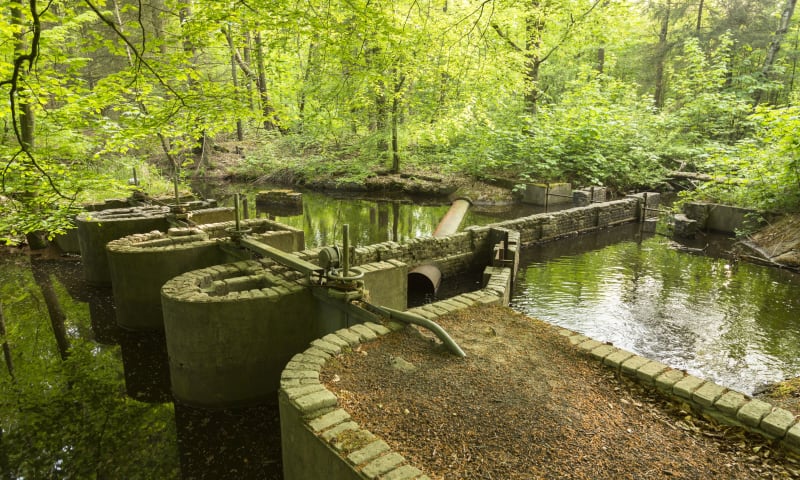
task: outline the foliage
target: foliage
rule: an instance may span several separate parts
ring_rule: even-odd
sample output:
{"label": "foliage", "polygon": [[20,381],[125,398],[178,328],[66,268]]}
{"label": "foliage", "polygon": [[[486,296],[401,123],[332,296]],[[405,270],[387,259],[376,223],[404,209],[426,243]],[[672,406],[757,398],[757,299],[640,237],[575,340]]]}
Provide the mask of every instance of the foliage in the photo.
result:
{"label": "foliage", "polygon": [[175,427],[171,405],[149,405],[126,398],[119,348],[100,345],[92,341],[88,304],[74,301],[57,281],[53,281],[59,304],[66,314],[66,326],[72,346],[69,357],[62,362],[52,336],[50,321],[43,297],[32,277],[30,263],[12,258],[0,258],[0,297],[5,315],[7,334],[1,339],[8,342],[14,367],[14,380],[10,377],[4,364],[0,377],[0,424],[3,430],[2,447],[8,456],[11,478],[177,478],[177,452],[175,446]]}
{"label": "foliage", "polygon": [[750,207],[771,212],[800,211],[800,137],[796,136],[800,128],[800,107],[792,106],[777,108],[760,106],[749,118],[754,123],[756,132],[753,137],[741,141],[731,147],[721,148],[712,154],[702,166],[705,171],[713,172],[718,180],[703,184],[697,191],[684,196],[691,198],[700,198]]}

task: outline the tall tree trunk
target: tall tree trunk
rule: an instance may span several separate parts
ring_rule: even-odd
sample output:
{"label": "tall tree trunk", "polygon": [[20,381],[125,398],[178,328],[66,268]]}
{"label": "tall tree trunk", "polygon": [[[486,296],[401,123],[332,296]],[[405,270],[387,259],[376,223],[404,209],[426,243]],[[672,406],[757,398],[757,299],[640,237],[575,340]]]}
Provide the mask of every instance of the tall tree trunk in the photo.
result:
{"label": "tall tree trunk", "polygon": [[[771,79],[772,69],[784,38],[788,31],[791,19],[796,6],[797,0],[786,0],[781,16],[778,29],[777,29],[769,46],[761,72],[764,82]],[[763,88],[756,89],[754,101],[756,104],[760,103],[765,92]]]}
{"label": "tall tree trunk", "polygon": [[605,50],[603,47],[599,47],[597,51],[597,65],[596,69],[599,74],[603,74],[604,72],[605,56]]}
{"label": "tall tree trunk", "polygon": [[2,347],[4,360],[8,371],[12,381],[15,380],[15,375],[11,352],[6,335],[7,335],[4,312],[2,302],[0,302],[0,335],[3,339]]}
{"label": "tall tree trunk", "polygon": [[271,104],[271,100],[267,88],[265,65],[263,51],[263,45],[261,33],[257,32],[255,35],[255,48],[257,68],[257,83],[261,101],[262,112],[264,118],[263,125],[266,130],[274,130],[276,126],[274,119],[274,110]]}
{"label": "tall tree trunk", "polygon": [[[35,60],[36,59],[32,59],[27,63],[28,67],[21,71],[17,83],[18,92],[17,99],[19,99],[17,106],[17,119],[11,119],[19,124],[20,141],[26,150],[32,149],[35,145],[35,116],[32,105],[24,100],[20,86],[24,85],[24,78]],[[27,22],[24,17],[22,7],[22,0],[12,0],[11,4],[12,22],[18,28],[14,35],[14,47],[15,57],[18,58],[28,54],[28,46],[24,36],[27,29]]]}
{"label": "tall tree trunk", "polygon": [[544,22],[537,11],[540,6],[539,0],[532,1],[532,14],[526,21],[526,47],[525,51],[526,61],[526,70],[527,90],[524,97],[526,108],[528,112],[535,115],[538,109],[538,103],[540,92],[538,85],[539,79],[540,68],[543,61],[540,53],[543,31],[545,27]]}
{"label": "tall tree trunk", "polygon": [[657,48],[657,55],[655,73],[655,81],[654,102],[657,109],[663,108],[665,97],[665,85],[664,72],[666,59],[669,48],[667,40],[668,36],[670,16],[671,14],[671,0],[666,0],[665,9],[663,14],[659,36],[659,40]]}
{"label": "tall tree trunk", "polygon": [[66,316],[61,306],[52,283],[51,277],[39,260],[31,259],[31,268],[33,277],[42,292],[61,359],[66,360],[69,356],[70,344],[65,325]]}
{"label": "tall tree trunk", "polygon": [[[249,30],[244,32],[245,41],[245,45],[242,52],[243,56],[243,61],[248,65],[252,65],[251,52],[251,47],[252,41],[251,36]],[[252,89],[253,79],[248,74],[247,81],[248,103],[251,112],[255,109],[253,98],[253,93]]]}
{"label": "tall tree trunk", "polygon": [[699,0],[698,11],[696,23],[696,27],[695,31],[697,36],[699,36],[701,31],[702,21],[704,10],[704,0]]}
{"label": "tall tree trunk", "polygon": [[[228,40],[230,52],[230,61],[232,85],[238,97],[239,81],[236,58],[237,53],[235,45],[233,41],[233,31],[230,22],[227,26],[227,34],[226,36]],[[244,139],[243,132],[243,123],[241,119],[237,117],[236,124],[237,141],[241,141]]]}
{"label": "tall tree trunk", "polygon": [[400,97],[404,81],[405,81],[405,75],[401,74],[398,75],[396,67],[394,71],[395,82],[391,107],[391,142],[392,162],[391,173],[399,173],[400,169],[399,139],[398,138],[398,127],[400,111]]}

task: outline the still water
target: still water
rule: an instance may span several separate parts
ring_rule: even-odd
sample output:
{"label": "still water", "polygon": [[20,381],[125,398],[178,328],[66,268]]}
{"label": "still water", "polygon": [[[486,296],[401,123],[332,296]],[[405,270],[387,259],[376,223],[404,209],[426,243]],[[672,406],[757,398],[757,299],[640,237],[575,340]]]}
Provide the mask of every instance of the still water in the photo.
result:
{"label": "still water", "polygon": [[525,250],[512,307],[527,314],[664,363],[745,393],[751,393],[762,385],[800,375],[800,275],[780,270],[727,259],[679,251],[671,240],[662,236],[653,236],[637,241],[631,228],[623,227],[579,239],[564,240]]}

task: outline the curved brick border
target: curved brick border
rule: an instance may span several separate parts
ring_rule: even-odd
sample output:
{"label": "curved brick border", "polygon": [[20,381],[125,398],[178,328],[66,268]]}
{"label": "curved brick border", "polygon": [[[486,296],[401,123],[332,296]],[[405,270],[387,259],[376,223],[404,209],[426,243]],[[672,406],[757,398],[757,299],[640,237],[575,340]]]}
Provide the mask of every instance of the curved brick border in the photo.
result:
{"label": "curved brick border", "polygon": [[[302,456],[304,464],[298,472],[287,471],[287,462],[295,461],[287,450],[295,446],[284,443],[284,469],[287,480],[308,479],[308,465],[319,460],[329,479],[425,480],[430,478],[418,468],[408,463],[404,457],[391,449],[387,443],[353,421],[349,413],[338,407],[338,398],[320,382],[320,371],[327,362],[346,350],[403,328],[402,324],[391,322],[384,326],[369,322],[343,329],[313,341],[310,348],[294,356],[286,366],[281,378],[281,429],[287,428],[285,418],[298,419],[318,444],[318,451],[332,453],[328,458],[321,459],[311,455]],[[558,329],[558,333],[568,338],[571,345],[620,374],[630,377],[644,384],[654,386],[664,395],[688,403],[697,410],[725,424],[738,426],[778,442],[793,453],[800,453],[800,424],[791,412],[667,366],[567,329]],[[497,268],[493,273],[486,288],[409,310],[430,320],[478,304],[502,304],[510,270]],[[293,409],[293,415],[285,415],[285,407]],[[339,468],[331,467],[330,462],[337,462]]]}
{"label": "curved brick border", "polygon": [[[387,443],[353,421],[349,413],[338,407],[338,398],[320,382],[320,371],[327,362],[347,349],[357,347],[360,343],[375,340],[380,336],[404,328],[404,324],[390,322],[385,326],[368,322],[343,329],[311,342],[311,347],[292,358],[282,373],[280,395],[282,435],[290,427],[284,424],[287,417],[300,419],[303,423],[301,427],[312,433],[323,448],[317,450],[322,458],[303,456],[304,465],[294,472],[295,466],[286,467],[288,462],[294,461],[287,452],[287,439],[284,435],[284,473],[287,480],[310,478],[320,470],[304,469],[311,462],[329,463],[332,458],[339,458],[341,468],[325,468],[326,479],[430,480],[420,469],[408,463],[402,455],[391,450]],[[510,269],[496,268],[486,288],[409,310],[413,313],[431,319],[479,304],[501,304],[511,275]],[[285,405],[295,410],[294,415],[286,415]]]}
{"label": "curved brick border", "polygon": [[761,435],[770,440],[776,440],[784,447],[796,453],[800,453],[800,425],[793,413],[760,400],[751,398],[741,393],[670,367],[662,363],[644,358],[633,353],[595,340],[567,329],[561,329],[560,333],[569,338],[570,343],[591,357],[600,361],[620,374],[634,378],[644,384],[654,386],[666,396],[688,403],[695,409],[727,425],[737,426]]}

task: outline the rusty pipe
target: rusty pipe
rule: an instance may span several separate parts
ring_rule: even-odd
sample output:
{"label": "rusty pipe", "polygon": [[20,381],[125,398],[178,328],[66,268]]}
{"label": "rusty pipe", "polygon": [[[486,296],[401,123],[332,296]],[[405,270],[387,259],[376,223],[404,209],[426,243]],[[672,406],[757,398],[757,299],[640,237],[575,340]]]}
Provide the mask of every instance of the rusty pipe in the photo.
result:
{"label": "rusty pipe", "polygon": [[433,233],[433,237],[443,237],[455,233],[458,229],[472,202],[468,198],[462,197],[453,201],[450,208],[442,218]]}
{"label": "rusty pipe", "polygon": [[[442,275],[438,267],[432,264],[425,264],[417,267],[408,273],[408,287],[409,291],[431,296],[437,292],[441,282]],[[462,197],[453,201],[450,208],[442,218],[433,233],[433,237],[443,237],[455,233],[458,229],[472,202],[468,198]]]}

